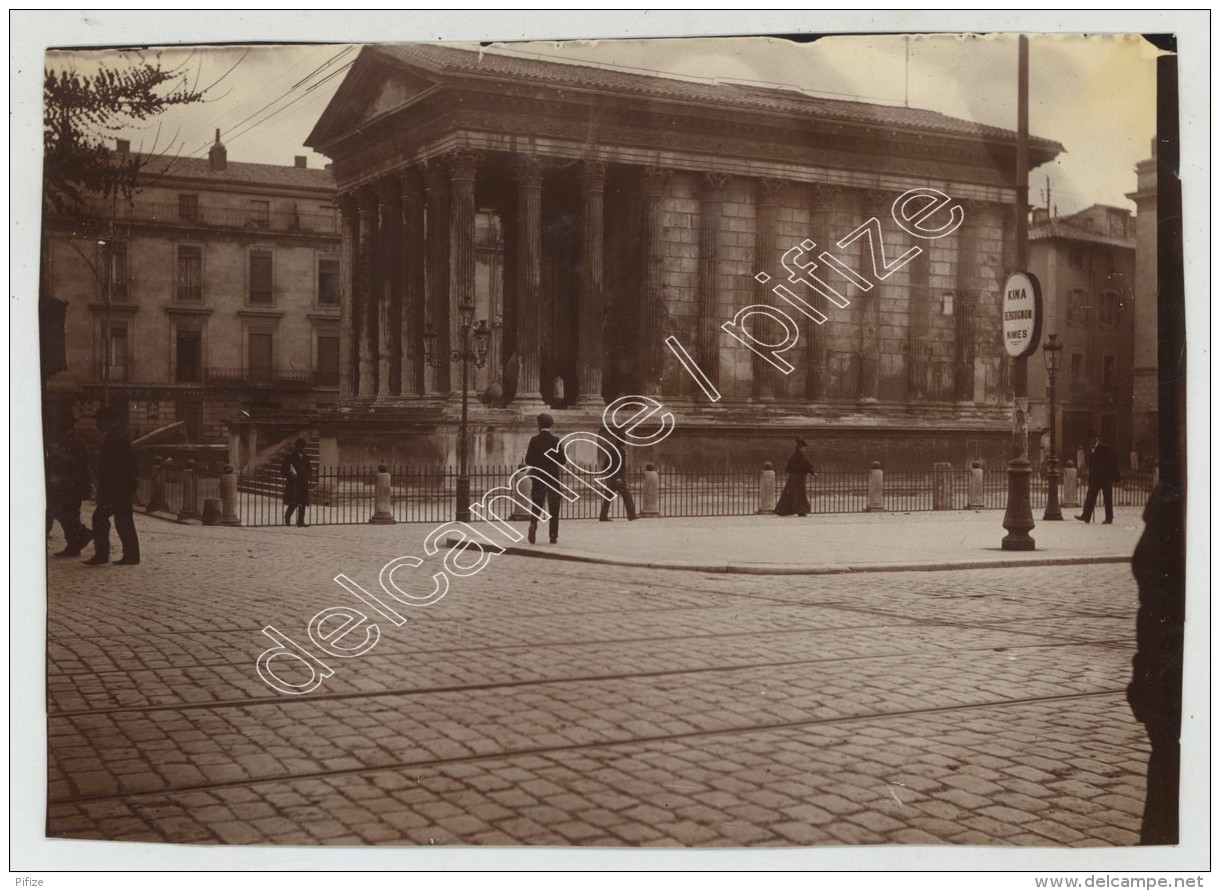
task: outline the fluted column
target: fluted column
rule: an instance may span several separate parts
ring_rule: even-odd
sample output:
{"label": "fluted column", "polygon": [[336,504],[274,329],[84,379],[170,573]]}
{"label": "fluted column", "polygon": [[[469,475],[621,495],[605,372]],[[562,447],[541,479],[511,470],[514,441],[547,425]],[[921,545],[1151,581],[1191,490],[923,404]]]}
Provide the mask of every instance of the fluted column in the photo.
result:
{"label": "fluted column", "polygon": [[360,295],[358,287],[359,251],[359,219],[357,205],[350,192],[338,197],[341,225],[340,278],[342,289],[340,303],[340,392],[345,395],[356,395],[359,376],[358,359],[359,353],[358,328],[360,317]]}
{"label": "fluted column", "polygon": [[[842,317],[836,318],[832,313],[830,320],[822,326],[810,321],[807,328],[809,335],[807,339],[806,396],[810,401],[823,401],[826,397],[827,364],[826,359],[826,335],[823,330],[824,325],[842,323]],[[833,249],[831,224],[834,208],[844,192],[840,187],[826,184],[814,184],[812,194],[811,231],[810,238],[821,251]]]}
{"label": "fluted column", "polygon": [[[880,350],[880,307],[884,286],[872,276],[872,258],[869,253],[867,238],[857,241],[861,251],[857,270],[866,280],[874,282],[871,289],[860,293],[859,335],[857,397],[861,403],[874,403],[878,401]],[[870,190],[861,193],[859,223],[875,216],[884,225],[884,220],[890,214],[884,208],[885,193]]]}
{"label": "fluted column", "polygon": [[640,315],[639,339],[642,349],[642,362],[641,387],[643,395],[660,396],[662,391],[667,313],[663,291],[663,253],[664,231],[661,207],[669,174],[667,170],[649,167],[643,170],[644,204],[645,267],[643,303]]}
{"label": "fluted column", "polygon": [[[460,327],[461,321],[459,307],[466,305],[473,307],[475,303],[475,186],[477,171],[482,159],[480,153],[459,149],[448,156],[450,167],[450,245],[452,283],[451,292],[451,343],[461,345]],[[460,363],[452,373],[461,376],[461,367]]]}
{"label": "fluted column", "polygon": [[540,374],[541,314],[541,220],[542,174],[540,160],[535,156],[523,156],[518,159],[516,170],[518,190],[517,236],[518,260],[517,265],[516,314],[517,328],[516,337],[517,353],[520,363],[515,400],[541,402]]}
{"label": "fluted column", "polygon": [[920,246],[924,249],[909,264],[908,308],[907,369],[907,401],[925,401],[927,397],[929,330],[929,315],[933,310],[930,289],[930,273],[929,246]]}
{"label": "fluted column", "polygon": [[369,188],[363,188],[359,197],[359,286],[361,313],[359,324],[358,347],[359,362],[358,395],[362,398],[369,398],[375,395],[377,370],[374,351],[374,334],[377,318],[376,286],[378,261],[376,232],[378,212],[376,196]]}
{"label": "fluted column", "polygon": [[400,272],[402,303],[400,338],[401,343],[400,392],[403,396],[419,396],[425,392],[425,360],[423,348],[423,337],[426,315],[425,270],[425,239],[424,195],[421,175],[417,168],[408,168],[400,173],[399,180],[402,221],[401,243],[402,261]]}
{"label": "fluted column", "polygon": [[[758,181],[756,194],[757,206],[755,242],[755,268],[761,270],[773,267],[776,257],[776,230],[778,218],[778,197],[785,182],[775,179],[765,178]],[[752,366],[754,378],[753,396],[764,401],[772,401],[785,394],[784,374],[756,353],[752,353]],[[753,278],[754,303],[765,305],[769,304],[768,289],[765,283]],[[766,324],[761,316],[754,316],[754,336],[761,341],[763,332],[758,327]]]}
{"label": "fluted column", "polygon": [[718,311],[719,247],[724,191],[731,179],[728,174],[706,173],[703,177],[700,193],[700,213],[698,287],[700,296],[698,314],[698,353],[701,367],[715,386],[719,384],[720,333]]}
{"label": "fluted column", "polygon": [[960,402],[972,402],[974,397],[974,371],[976,347],[975,318],[975,304],[978,297],[974,291],[977,231],[974,215],[967,214],[965,223],[958,231],[956,266],[956,292],[954,304],[955,322],[955,350],[954,399]]}
{"label": "fluted column", "polygon": [[606,166],[604,162],[590,160],[584,162],[582,173],[583,201],[583,225],[581,279],[581,296],[578,315],[580,353],[578,359],[579,386],[578,406],[598,407],[604,404],[602,393],[602,369],[604,350],[605,307],[603,285],[604,257],[604,197]]}
{"label": "fluted column", "polygon": [[388,176],[377,183],[379,231],[378,242],[380,256],[378,298],[378,378],[377,395],[381,400],[392,396],[400,378],[397,360],[400,356],[400,346],[397,341],[401,326],[401,288],[398,270],[399,266],[401,235],[401,209],[399,203],[399,190],[396,178]]}
{"label": "fluted column", "polygon": [[449,303],[450,297],[449,173],[445,164],[436,158],[427,163],[425,178],[427,305],[428,309],[426,323],[437,336],[433,360],[440,366],[431,370],[431,385],[428,392],[444,395],[450,393],[450,365],[447,359],[451,348]]}

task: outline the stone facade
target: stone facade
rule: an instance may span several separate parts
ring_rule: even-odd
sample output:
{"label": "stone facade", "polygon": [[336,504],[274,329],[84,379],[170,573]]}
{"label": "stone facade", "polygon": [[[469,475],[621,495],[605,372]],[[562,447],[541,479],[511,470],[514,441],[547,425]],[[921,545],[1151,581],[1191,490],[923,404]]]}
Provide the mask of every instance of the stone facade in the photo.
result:
{"label": "stone facade", "polygon": [[338,398],[339,272],[339,227],[330,172],[294,167],[229,162],[218,135],[208,159],[146,158],[137,192],[129,199],[94,209],[100,221],[84,228],[79,221],[49,216],[44,225],[42,297],[64,304],[64,368],[44,383],[47,405],[73,411],[87,427],[104,395],[124,412],[133,437],[181,420],[192,442],[224,442],[225,422],[238,408],[256,416],[268,413],[314,411]]}
{"label": "stone facade", "polygon": [[1151,141],[1152,156],[1136,165],[1137,189],[1126,196],[1137,203],[1136,232],[1136,259],[1134,299],[1135,333],[1133,356],[1132,428],[1132,449],[1140,453],[1142,462],[1153,464],[1159,451],[1158,400],[1158,233],[1156,139]]}
{"label": "stone facade", "polygon": [[[855,467],[863,444],[877,442],[896,467],[1006,460],[1011,436],[1009,373],[998,335],[1000,285],[1012,262],[1015,134],[933,113],[819,99],[797,92],[702,84],[429,45],[366,47],[307,142],[333,159],[344,223],[342,414],[329,429],[342,459],[363,449],[368,434],[396,429],[433,444],[426,450],[444,457],[461,398],[461,365],[445,359],[464,339],[458,316],[463,302],[496,327],[498,356],[472,379],[473,454],[515,464],[540,408],[560,411],[560,427],[594,430],[600,408],[619,394],[640,393],[662,400],[677,415],[680,434],[666,461],[698,467],[693,441],[712,436],[743,443],[742,460],[774,459],[775,443],[796,431],[815,434],[837,466]],[[739,314],[746,306],[777,304],[777,284],[796,281],[788,257],[810,240],[836,260],[821,272],[844,299],[814,299],[822,323],[793,311],[791,333],[774,314]],[[943,192],[963,219],[937,237],[917,236],[897,221],[894,201],[913,188]],[[501,275],[483,279],[474,236],[479,219],[503,233]],[[674,337],[721,394],[709,400],[666,341]],[[771,366],[758,343],[778,343],[794,332],[789,374]],[[1030,147],[1034,166],[1054,158],[1059,144],[1035,138]],[[437,370],[424,360],[425,333],[435,333]],[[721,326],[736,319],[743,338],[730,337]]]}

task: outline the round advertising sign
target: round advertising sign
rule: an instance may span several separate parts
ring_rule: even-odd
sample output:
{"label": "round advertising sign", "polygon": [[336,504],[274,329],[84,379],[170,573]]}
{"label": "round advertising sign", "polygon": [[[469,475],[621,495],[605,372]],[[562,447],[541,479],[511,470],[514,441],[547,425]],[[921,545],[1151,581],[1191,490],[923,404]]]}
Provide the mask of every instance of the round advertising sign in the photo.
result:
{"label": "round advertising sign", "polygon": [[1018,358],[1029,356],[1037,350],[1040,340],[1042,324],[1042,296],[1038,279],[1031,272],[1016,272],[1009,276],[1004,285],[1001,316],[1003,342],[1009,357]]}

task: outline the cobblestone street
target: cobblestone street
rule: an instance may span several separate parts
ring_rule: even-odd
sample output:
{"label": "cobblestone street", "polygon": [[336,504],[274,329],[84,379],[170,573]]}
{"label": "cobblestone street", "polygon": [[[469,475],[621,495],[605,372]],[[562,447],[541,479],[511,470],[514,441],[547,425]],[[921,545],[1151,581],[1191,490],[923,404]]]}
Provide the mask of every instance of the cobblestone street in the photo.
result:
{"label": "cobblestone street", "polygon": [[1134,642],[1135,585],[1123,563],[784,577],[654,570],[497,556],[479,576],[456,580],[447,597],[395,627],[385,622],[378,646],[361,658],[325,660],[336,672],[313,694],[293,698],[272,692],[254,670],[267,623],[308,647],[307,622],[318,609],[357,602],[331,579],[341,571],[371,590],[380,567],[397,554],[422,554],[424,528],[203,529],[138,518],[146,559],[140,567],[89,568],[74,560],[50,561],[48,836],[231,844],[729,846],[892,844],[1126,846],[1137,841],[1147,747],[1123,699]]}

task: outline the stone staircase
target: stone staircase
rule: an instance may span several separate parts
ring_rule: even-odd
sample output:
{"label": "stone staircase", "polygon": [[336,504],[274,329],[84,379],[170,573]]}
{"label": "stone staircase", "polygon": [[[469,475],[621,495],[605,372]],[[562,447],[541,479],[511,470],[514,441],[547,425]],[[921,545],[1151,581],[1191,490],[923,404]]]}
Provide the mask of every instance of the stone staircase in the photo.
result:
{"label": "stone staircase", "polygon": [[[294,450],[296,436],[289,439],[270,459],[252,470],[240,475],[238,485],[239,490],[250,494],[281,497],[284,489],[284,479],[281,469],[281,464]],[[306,440],[306,454],[313,468],[313,477],[310,484],[311,501],[318,491],[319,437],[315,432],[304,436]]]}

